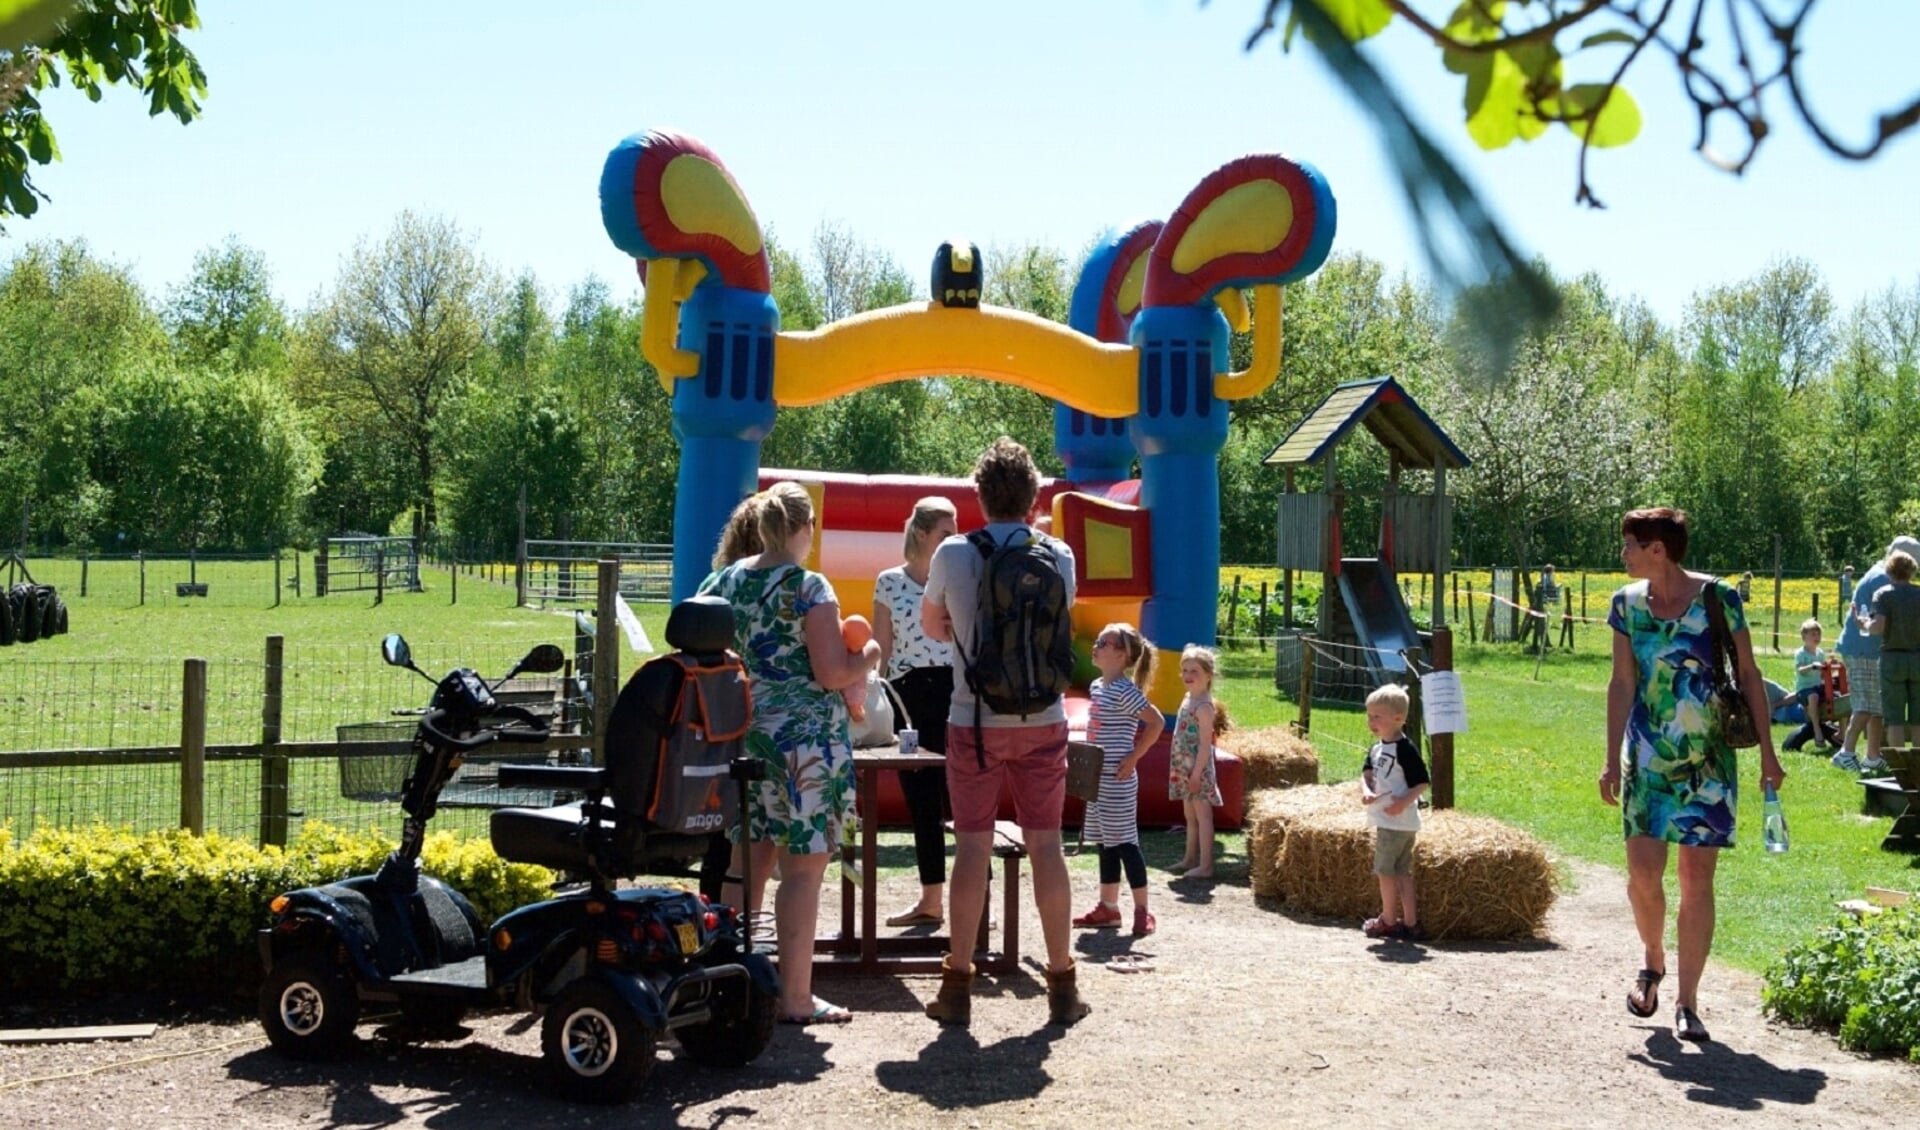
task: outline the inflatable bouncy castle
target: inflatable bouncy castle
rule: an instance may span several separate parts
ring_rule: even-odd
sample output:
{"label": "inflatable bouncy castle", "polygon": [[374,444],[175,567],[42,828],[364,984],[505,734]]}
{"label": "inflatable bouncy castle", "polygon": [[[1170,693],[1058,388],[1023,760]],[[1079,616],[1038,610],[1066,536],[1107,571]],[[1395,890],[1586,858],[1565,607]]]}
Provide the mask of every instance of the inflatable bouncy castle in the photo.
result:
{"label": "inflatable bouncy castle", "polygon": [[[627,137],[608,156],[599,185],[603,224],[615,244],[638,261],[644,282],[643,352],[671,396],[674,437],[682,447],[675,499],[673,600],[690,595],[709,570],[711,554],[732,508],[749,493],[779,479],[794,479],[816,493],[819,539],[812,566],[831,578],[846,613],[867,611],[876,574],[899,562],[900,528],[917,497],[943,493],[957,505],[962,531],[982,524],[970,480],[762,469],[758,454],[780,407],[804,406],[889,381],[957,375],[1014,383],[1055,401],[1054,447],[1067,472],[1041,490],[1055,535],[1073,546],[1079,571],[1074,619],[1082,650],[1101,624],[1133,621],[1161,653],[1151,700],[1170,713],[1179,703],[1178,651],[1188,643],[1215,643],[1220,521],[1217,459],[1228,430],[1228,401],[1259,394],[1277,378],[1280,360],[1282,285],[1308,276],[1327,258],[1336,226],[1335,199],[1317,169],[1276,154],[1242,156],[1205,176],[1165,221],[1144,222],[1105,242],[1088,261],[1075,287],[1068,326],[982,302],[979,250],[966,243],[943,244],[935,257],[930,300],[870,311],[808,332],[781,332],[762,232],[739,186],[712,150],[686,135],[655,131]],[[1231,330],[1252,331],[1254,352],[1246,370],[1228,368]],[[1237,799],[1230,797],[1221,825],[1239,819]]]}

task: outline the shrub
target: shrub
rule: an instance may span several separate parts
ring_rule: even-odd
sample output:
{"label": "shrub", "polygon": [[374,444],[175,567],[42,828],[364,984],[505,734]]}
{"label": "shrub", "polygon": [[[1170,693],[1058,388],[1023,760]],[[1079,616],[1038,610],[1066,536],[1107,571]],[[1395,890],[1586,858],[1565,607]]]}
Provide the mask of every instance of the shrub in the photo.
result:
{"label": "shrub", "polygon": [[[394,844],[376,834],[350,835],[323,825],[309,825],[297,842],[284,850],[211,834],[199,837],[178,830],[138,834],[123,828],[39,829],[22,840],[0,829],[0,988],[8,993],[113,990],[245,989],[259,976],[255,932],[266,924],[268,901],[285,891],[373,871]],[[544,868],[502,862],[485,842],[439,833],[427,837],[422,868],[468,895],[484,920],[546,895],[554,876]]]}
{"label": "shrub", "polygon": [[1839,1044],[1850,1051],[1899,1054],[1920,1063],[1920,910],[1910,906],[1859,919],[1845,917],[1789,950],[1766,973],[1761,997],[1768,1014],[1790,1023],[1837,1029]]}

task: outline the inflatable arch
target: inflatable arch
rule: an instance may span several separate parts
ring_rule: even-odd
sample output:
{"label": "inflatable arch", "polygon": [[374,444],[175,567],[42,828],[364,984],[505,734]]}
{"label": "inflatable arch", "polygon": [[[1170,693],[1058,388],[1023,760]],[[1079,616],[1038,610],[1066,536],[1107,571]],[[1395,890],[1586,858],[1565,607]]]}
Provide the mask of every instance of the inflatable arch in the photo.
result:
{"label": "inflatable arch", "polygon": [[[1068,326],[979,302],[981,261],[970,244],[943,244],[934,262],[933,300],[872,311],[808,332],[780,332],[763,235],[743,193],[714,152],[686,135],[657,131],[631,135],[609,153],[599,182],[603,224],[615,245],[638,260],[645,286],[643,349],[672,398],[673,432],[682,449],[675,497],[673,598],[689,596],[704,576],[727,516],[740,499],[776,477],[800,479],[818,494],[821,519],[816,565],[832,579],[847,611],[866,611],[875,573],[899,561],[899,532],[914,498],[934,492],[954,498],[965,529],[980,523],[970,481],[761,470],[758,453],[780,407],[815,404],[863,387],[933,375],[969,375],[1020,385],[1056,402],[1054,446],[1068,472],[1043,490],[1057,534],[1074,546],[1081,570],[1076,625],[1085,633],[1114,618],[1133,620],[1163,653],[1215,640],[1220,521],[1217,461],[1229,424],[1226,401],[1257,395],[1277,378],[1281,343],[1281,285],[1308,276],[1325,261],[1336,229],[1336,204],[1324,179],[1312,166],[1272,153],[1241,157],[1205,176],[1166,221],[1140,224],[1108,241],[1088,261],[1073,293]],[[1227,369],[1229,328],[1254,332],[1253,362],[1243,371]],[[1168,711],[1180,700],[1176,663],[1161,663],[1152,700]],[[1137,457],[1141,477],[1126,478]]]}

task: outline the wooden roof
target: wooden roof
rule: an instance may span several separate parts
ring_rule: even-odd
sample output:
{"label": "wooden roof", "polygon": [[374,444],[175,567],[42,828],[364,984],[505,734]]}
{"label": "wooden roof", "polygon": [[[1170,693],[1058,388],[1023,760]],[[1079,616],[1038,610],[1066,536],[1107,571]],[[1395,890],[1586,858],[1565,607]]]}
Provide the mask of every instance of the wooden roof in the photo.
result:
{"label": "wooden roof", "polygon": [[1323,402],[1298,424],[1262,462],[1268,466],[1293,467],[1317,463],[1327,456],[1356,423],[1362,423],[1373,436],[1406,467],[1428,469],[1440,468],[1463,469],[1471,462],[1402,387],[1390,376],[1338,385]]}

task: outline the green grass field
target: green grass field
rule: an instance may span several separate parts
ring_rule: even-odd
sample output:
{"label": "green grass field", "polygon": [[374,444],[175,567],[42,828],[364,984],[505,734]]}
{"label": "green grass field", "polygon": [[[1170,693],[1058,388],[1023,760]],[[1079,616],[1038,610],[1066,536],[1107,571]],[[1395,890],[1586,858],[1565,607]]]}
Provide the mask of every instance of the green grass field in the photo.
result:
{"label": "green grass field", "polygon": [[[463,575],[454,606],[445,572],[428,570],[425,594],[392,594],[377,608],[370,593],[274,599],[270,563],[202,564],[211,601],[176,598],[150,581],[145,607],[122,581],[89,582],[89,597],[78,598],[77,563],[36,564],[36,578],[60,585],[72,608],[72,634],[7,650],[0,665],[0,751],[177,743],[180,666],[187,655],[209,660],[210,741],[247,742],[259,739],[262,654],[269,633],[286,638],[285,736],[291,740],[331,739],[338,724],[388,719],[391,710],[424,704],[427,684],[379,663],[378,640],[390,630],[406,634],[422,667],[434,673],[461,664],[497,674],[535,642],[572,646],[572,614],[513,608],[511,588]],[[1511,645],[1457,643],[1457,664],[1467,691],[1471,730],[1456,741],[1456,787],[1459,806],[1530,829],[1562,856],[1619,867],[1622,860],[1618,812],[1600,804],[1594,787],[1604,745],[1605,628],[1581,628],[1572,654],[1555,648],[1540,662]],[[1773,858],[1758,851],[1758,790],[1743,789],[1739,847],[1722,866],[1718,955],[1754,970],[1831,917],[1831,904],[1871,884],[1913,889],[1920,881],[1911,859],[1877,850],[1889,821],[1860,816],[1860,789],[1852,780],[1811,755],[1782,754],[1790,776],[1784,796],[1795,837],[1791,853]],[[0,821],[30,801],[44,818],[84,822],[99,805],[117,822],[166,823],[179,803],[172,767],[131,766],[83,771],[0,770]],[[1296,717],[1296,705],[1273,687],[1272,653],[1247,647],[1225,651],[1220,695],[1243,728],[1280,724]],[[394,830],[394,806],[345,802],[332,758],[295,765],[295,808],[315,819]],[[1314,734],[1329,781],[1354,777],[1366,734],[1357,710],[1315,705]],[[226,811],[225,829],[245,835],[258,809],[257,769],[239,763],[209,766],[209,814]],[[665,606],[635,608],[654,641],[663,639]],[[1768,675],[1790,683],[1785,657],[1764,655]],[[1589,601],[1599,607],[1618,577],[1590,582]],[[1223,857],[1242,854],[1242,836],[1222,835]],[[467,812],[450,824],[483,827]],[[644,657],[626,654],[622,671],[631,671]]]}

